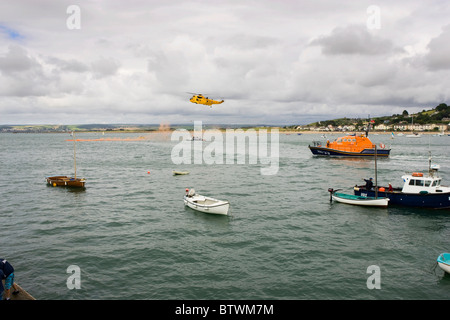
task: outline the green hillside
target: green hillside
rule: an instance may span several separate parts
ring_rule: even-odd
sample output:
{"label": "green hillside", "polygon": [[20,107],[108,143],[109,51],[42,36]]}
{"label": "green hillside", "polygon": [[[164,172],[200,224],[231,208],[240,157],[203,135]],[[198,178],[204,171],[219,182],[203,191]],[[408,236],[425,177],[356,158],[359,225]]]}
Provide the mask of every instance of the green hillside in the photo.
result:
{"label": "green hillside", "polygon": [[[448,124],[450,121],[450,106],[444,103],[442,103],[430,110],[424,110],[415,114],[409,114],[407,110],[405,110],[400,114],[395,114],[390,116],[376,117],[370,119],[375,121],[374,123],[375,126],[380,124],[393,125],[403,122],[410,123],[413,116],[414,124]],[[329,126],[327,125],[340,126],[351,125],[362,126],[367,123],[367,119],[357,118],[340,118],[338,119],[321,121],[309,124],[308,126]]]}

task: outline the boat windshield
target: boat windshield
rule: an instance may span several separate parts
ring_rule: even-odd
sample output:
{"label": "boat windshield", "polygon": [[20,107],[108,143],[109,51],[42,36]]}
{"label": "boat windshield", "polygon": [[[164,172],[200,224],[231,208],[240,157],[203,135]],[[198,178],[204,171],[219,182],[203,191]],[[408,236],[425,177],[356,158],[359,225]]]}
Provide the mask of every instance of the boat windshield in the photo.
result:
{"label": "boat windshield", "polygon": [[432,187],[439,186],[440,186],[441,179],[437,179],[433,181],[432,186]]}

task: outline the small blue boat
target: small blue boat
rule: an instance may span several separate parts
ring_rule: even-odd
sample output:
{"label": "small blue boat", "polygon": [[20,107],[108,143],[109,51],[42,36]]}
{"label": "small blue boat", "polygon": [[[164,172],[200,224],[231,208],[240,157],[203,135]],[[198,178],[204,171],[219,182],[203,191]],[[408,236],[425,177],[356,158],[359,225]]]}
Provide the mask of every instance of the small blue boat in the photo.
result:
{"label": "small blue boat", "polygon": [[437,262],[440,268],[445,271],[445,272],[450,273],[450,253],[441,253],[437,259]]}

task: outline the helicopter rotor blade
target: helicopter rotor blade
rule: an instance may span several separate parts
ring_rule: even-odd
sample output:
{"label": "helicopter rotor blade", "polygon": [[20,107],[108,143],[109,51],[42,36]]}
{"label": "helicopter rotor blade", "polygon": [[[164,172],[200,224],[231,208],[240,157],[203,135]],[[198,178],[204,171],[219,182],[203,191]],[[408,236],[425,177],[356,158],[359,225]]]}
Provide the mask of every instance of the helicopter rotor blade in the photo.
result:
{"label": "helicopter rotor blade", "polygon": [[202,95],[205,96],[210,94],[207,93],[200,93],[186,92],[187,93],[195,95]]}

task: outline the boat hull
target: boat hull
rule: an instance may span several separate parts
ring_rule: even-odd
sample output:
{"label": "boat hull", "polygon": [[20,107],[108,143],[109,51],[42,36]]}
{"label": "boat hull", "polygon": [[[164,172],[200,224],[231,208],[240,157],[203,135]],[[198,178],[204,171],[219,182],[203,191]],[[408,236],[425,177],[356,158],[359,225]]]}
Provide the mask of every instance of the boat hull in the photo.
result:
{"label": "boat hull", "polygon": [[344,194],[340,193],[333,193],[332,195],[332,199],[338,202],[354,205],[366,206],[379,207],[387,207],[389,202],[389,199],[385,198],[376,198],[360,196]]}
{"label": "boat hull", "polygon": [[[364,149],[359,152],[350,152],[324,147],[313,146],[309,146],[309,148],[314,155],[319,156],[328,156],[335,157],[333,156],[348,157],[375,157],[375,149]],[[377,149],[377,157],[388,157],[390,153],[390,149]]]}
{"label": "boat hull", "polygon": [[186,175],[190,173],[186,171],[173,171],[173,175]]}
{"label": "boat hull", "polygon": [[[413,193],[406,193],[399,191],[393,191],[391,192],[387,191],[383,192],[378,190],[378,197],[386,197],[390,199],[390,205],[396,205],[414,207],[432,208],[435,209],[450,209],[450,192],[434,193],[421,194]],[[360,196],[365,196],[372,197],[376,194],[374,190],[367,191],[364,186],[354,187],[354,194]],[[389,188],[385,187],[385,191]]]}
{"label": "boat hull", "polygon": [[47,184],[52,186],[54,187],[58,186],[65,187],[84,188],[85,186],[85,179],[76,178],[64,176],[55,176],[51,177],[46,177]]}
{"label": "boat hull", "polygon": [[422,135],[410,134],[405,136],[407,138],[420,138],[421,136]]}
{"label": "boat hull", "polygon": [[198,196],[188,197],[184,196],[184,204],[190,208],[194,210],[206,213],[220,215],[228,215],[229,207],[229,201],[223,201],[212,198],[202,196]]}
{"label": "boat hull", "polygon": [[437,259],[438,264],[441,269],[450,274],[450,253],[442,253]]}

